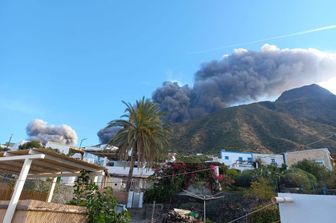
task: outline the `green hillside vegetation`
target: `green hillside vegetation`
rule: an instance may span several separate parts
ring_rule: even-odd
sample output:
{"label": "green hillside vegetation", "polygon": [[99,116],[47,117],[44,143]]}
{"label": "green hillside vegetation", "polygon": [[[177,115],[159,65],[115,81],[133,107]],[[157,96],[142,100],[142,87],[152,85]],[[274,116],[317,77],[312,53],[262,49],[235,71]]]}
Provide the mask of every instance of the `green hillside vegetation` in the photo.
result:
{"label": "green hillside vegetation", "polygon": [[[202,118],[186,123],[174,125],[174,134],[170,146],[171,150],[189,152],[217,153],[221,149],[260,152],[268,152],[278,153],[302,149],[305,145],[328,136],[336,132],[336,96],[324,89],[316,85],[312,85],[284,92],[275,102],[262,102],[227,108]],[[327,139],[306,148],[314,148],[327,147],[336,152],[336,137]]]}

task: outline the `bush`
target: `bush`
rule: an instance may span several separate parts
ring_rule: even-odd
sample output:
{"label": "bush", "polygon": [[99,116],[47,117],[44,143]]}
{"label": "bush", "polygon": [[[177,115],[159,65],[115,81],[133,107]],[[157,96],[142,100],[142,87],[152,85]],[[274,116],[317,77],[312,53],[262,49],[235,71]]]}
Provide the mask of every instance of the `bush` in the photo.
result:
{"label": "bush", "polygon": [[0,151],[8,151],[9,149],[5,147],[1,147],[0,145]]}
{"label": "bush", "polygon": [[40,142],[38,141],[36,141],[32,140],[34,141],[27,142],[19,146],[19,150],[22,150],[36,148],[42,148],[42,146]]}
{"label": "bush", "polygon": [[313,161],[308,160],[304,160],[299,162],[295,165],[293,167],[301,169],[313,175],[320,184],[324,184],[329,179],[330,175],[331,175],[329,170],[325,168],[325,167],[318,164]]}
{"label": "bush", "polygon": [[177,162],[180,162],[192,164],[192,163],[203,164],[204,162],[209,160],[209,157],[206,155],[178,155],[176,156]]}
{"label": "bush", "polygon": [[90,179],[89,173],[85,171],[82,171],[80,176],[77,179],[74,186],[74,196],[73,200],[69,202],[69,204],[83,206],[87,207],[87,212],[89,219],[89,223],[126,223],[130,221],[130,217],[127,211],[124,211],[118,214],[115,210],[117,203],[116,199],[113,195],[111,187],[106,187],[103,192],[100,192],[97,187]]}
{"label": "bush", "polygon": [[244,187],[250,187],[251,185],[252,180],[253,182],[254,176],[254,172],[251,170],[246,170],[242,172],[236,179],[234,184],[235,186]]}
{"label": "bush", "polygon": [[129,222],[130,218],[129,214],[125,211],[120,213],[116,213],[115,208],[117,204],[117,202],[114,196],[113,197],[112,188],[110,187],[106,187],[102,193],[98,191],[92,196],[87,200],[87,205],[86,205],[88,212],[89,219],[90,223],[125,223]]}
{"label": "bush", "polygon": [[275,195],[275,193],[274,189],[270,183],[266,178],[261,178],[257,180],[252,182],[250,188],[247,193],[248,198],[249,197],[256,198],[259,200],[264,201],[270,201],[272,197],[276,196]]}
{"label": "bush", "polygon": [[247,219],[249,220],[248,222],[258,223],[262,223],[279,222],[280,217],[278,207],[275,205],[274,205],[253,214]]}
{"label": "bush", "polygon": [[304,192],[310,193],[311,192],[315,191],[315,189],[317,185],[317,181],[315,177],[311,174],[301,169],[297,168],[292,168],[286,172],[281,178],[281,186],[289,188],[295,187],[299,188]]}
{"label": "bush", "polygon": [[238,170],[234,169],[229,169],[226,171],[226,175],[232,179],[232,180],[236,181],[241,174],[242,173]]}

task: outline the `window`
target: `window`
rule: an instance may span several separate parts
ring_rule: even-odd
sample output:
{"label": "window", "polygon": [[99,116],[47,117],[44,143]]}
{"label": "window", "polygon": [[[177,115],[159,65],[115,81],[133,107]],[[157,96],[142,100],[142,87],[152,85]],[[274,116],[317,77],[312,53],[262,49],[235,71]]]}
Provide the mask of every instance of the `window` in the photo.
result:
{"label": "window", "polygon": [[253,163],[252,162],[252,158],[250,157],[247,159],[249,164]]}
{"label": "window", "polygon": [[324,160],[314,160],[315,163],[319,165],[324,166]]}
{"label": "window", "polygon": [[242,163],[243,162],[243,158],[241,157],[238,158],[239,163]]}
{"label": "window", "polygon": [[229,156],[225,156],[224,158],[225,160],[229,160]]}
{"label": "window", "polygon": [[112,166],[110,167],[114,166],[114,162],[107,162],[106,166]]}
{"label": "window", "polygon": [[276,163],[274,158],[272,158],[271,161],[272,164]]}

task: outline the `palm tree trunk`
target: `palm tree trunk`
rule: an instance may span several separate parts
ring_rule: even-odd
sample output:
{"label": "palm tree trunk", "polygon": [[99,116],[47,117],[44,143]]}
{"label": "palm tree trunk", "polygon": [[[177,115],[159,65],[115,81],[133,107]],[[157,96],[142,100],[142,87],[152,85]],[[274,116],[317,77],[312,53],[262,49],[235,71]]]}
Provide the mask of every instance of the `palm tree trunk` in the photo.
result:
{"label": "palm tree trunk", "polygon": [[129,192],[130,190],[133,176],[133,172],[135,159],[136,150],[134,149],[132,149],[131,159],[130,163],[130,167],[128,176],[126,186],[126,191]]}

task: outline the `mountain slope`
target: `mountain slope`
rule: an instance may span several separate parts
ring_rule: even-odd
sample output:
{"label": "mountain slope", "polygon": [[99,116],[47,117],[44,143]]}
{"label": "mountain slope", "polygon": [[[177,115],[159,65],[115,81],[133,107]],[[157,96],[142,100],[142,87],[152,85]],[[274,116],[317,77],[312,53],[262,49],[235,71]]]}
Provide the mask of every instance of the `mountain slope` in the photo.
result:
{"label": "mountain slope", "polygon": [[[304,145],[329,136],[333,133],[336,133],[336,96],[317,85],[310,85],[284,92],[275,102],[262,102],[227,108],[197,120],[183,124],[178,124],[174,126],[174,136],[170,146],[174,150],[188,152],[216,152],[223,147],[232,150],[237,150],[263,152],[282,152],[300,149]],[[312,145],[311,148],[328,147],[336,152],[336,137],[333,137]]]}

